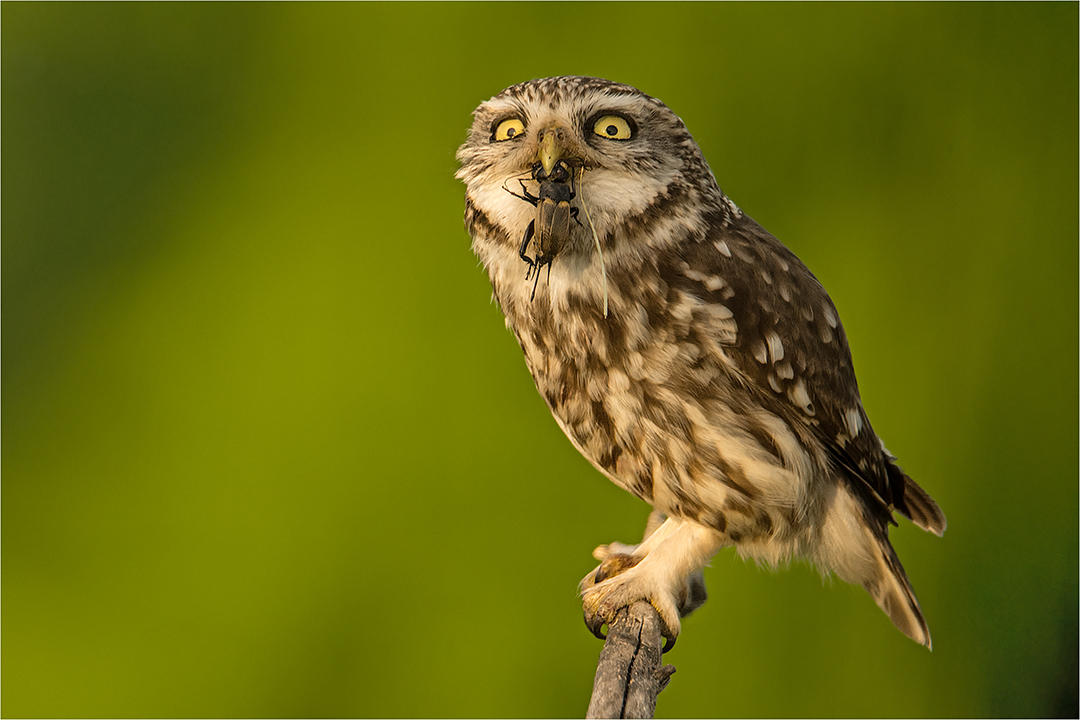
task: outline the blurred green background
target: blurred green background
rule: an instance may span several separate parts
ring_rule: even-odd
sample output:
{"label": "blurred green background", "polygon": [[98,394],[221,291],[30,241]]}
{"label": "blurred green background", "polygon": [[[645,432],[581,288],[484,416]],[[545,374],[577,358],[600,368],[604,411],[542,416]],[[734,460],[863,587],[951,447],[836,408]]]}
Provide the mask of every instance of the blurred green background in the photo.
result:
{"label": "blurred green background", "polygon": [[1078,642],[1078,5],[843,5],[161,4],[2,4],[2,672],[4,716],[583,716],[601,644],[585,631],[575,590],[598,543],[639,538],[648,508],[601,477],[571,448],[540,400],[469,246],[454,156],[476,105],[514,82],[555,74],[593,74],[632,84],[666,102],[687,122],[728,195],[802,257],[830,291],[847,326],[869,416],[907,471],[937,498],[951,522],[943,540],[904,524],[892,533],[934,633],[933,653],[903,638],[864,592],[799,565],[772,574],[722,552],[707,573],[711,597],[666,659],[680,670],[659,701],[658,716],[1075,716]]}

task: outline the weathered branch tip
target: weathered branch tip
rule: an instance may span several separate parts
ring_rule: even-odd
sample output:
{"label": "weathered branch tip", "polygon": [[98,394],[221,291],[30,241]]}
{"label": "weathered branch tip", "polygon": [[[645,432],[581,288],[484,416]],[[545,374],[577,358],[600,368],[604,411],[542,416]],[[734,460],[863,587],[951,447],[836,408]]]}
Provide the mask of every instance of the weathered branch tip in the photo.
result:
{"label": "weathered branch tip", "polygon": [[592,696],[586,718],[653,718],[658,693],[667,686],[675,667],[661,664],[662,651],[664,640],[661,634],[661,620],[652,605],[645,601],[638,601],[631,606],[620,609],[609,628],[608,636],[599,658]]}

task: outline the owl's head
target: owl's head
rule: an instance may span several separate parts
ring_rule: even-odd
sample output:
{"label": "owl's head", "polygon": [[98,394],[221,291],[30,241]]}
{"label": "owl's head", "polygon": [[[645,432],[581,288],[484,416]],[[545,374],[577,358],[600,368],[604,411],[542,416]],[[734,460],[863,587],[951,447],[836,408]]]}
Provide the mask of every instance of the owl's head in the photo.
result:
{"label": "owl's head", "polygon": [[[560,162],[576,174],[575,203],[585,207],[601,239],[610,237],[611,231],[636,217],[677,190],[683,199],[693,199],[698,206],[719,204],[722,197],[698,148],[681,120],[662,102],[630,86],[596,78],[568,76],[540,79],[512,86],[477,107],[467,140],[456,153],[462,165],[456,176],[466,183],[470,202],[511,237],[519,235],[536,215],[536,208],[520,198],[521,192],[537,197],[540,184],[536,181]],[[577,226],[574,245],[586,250],[588,233]]]}

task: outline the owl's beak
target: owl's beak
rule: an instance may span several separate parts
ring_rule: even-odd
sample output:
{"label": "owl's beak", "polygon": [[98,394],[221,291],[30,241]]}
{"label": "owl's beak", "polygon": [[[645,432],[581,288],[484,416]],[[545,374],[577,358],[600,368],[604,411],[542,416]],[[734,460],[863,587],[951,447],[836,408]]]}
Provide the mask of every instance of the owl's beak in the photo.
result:
{"label": "owl's beak", "polygon": [[538,160],[542,165],[546,174],[550,174],[555,165],[563,156],[567,154],[568,146],[567,138],[571,135],[566,129],[559,127],[552,127],[539,130],[539,137]]}

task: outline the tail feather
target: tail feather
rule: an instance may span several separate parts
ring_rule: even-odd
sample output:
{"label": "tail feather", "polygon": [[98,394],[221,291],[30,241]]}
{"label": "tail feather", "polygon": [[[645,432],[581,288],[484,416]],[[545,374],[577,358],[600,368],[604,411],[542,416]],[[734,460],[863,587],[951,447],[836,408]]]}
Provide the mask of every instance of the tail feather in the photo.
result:
{"label": "tail feather", "polygon": [[935,501],[913,480],[908,476],[896,465],[888,463],[888,471],[894,487],[899,486],[903,488],[902,493],[898,494],[894,493],[893,502],[895,509],[909,519],[920,528],[940,536],[946,531],[947,521],[943,513]]}
{"label": "tail feather", "polygon": [[[906,573],[888,539],[888,525],[878,509],[844,486],[839,484],[815,537],[814,559],[822,568],[833,572],[844,581],[864,587],[897,628],[913,640],[929,648],[931,644],[930,632]],[[940,524],[943,529],[945,519],[941,516]],[[938,523],[926,523],[934,528]]]}
{"label": "tail feather", "polygon": [[894,550],[886,539],[882,538],[878,543],[880,572],[863,582],[863,586],[871,595],[882,610],[887,614],[898,629],[913,640],[927,647],[932,648],[928,626],[907,576]]}

